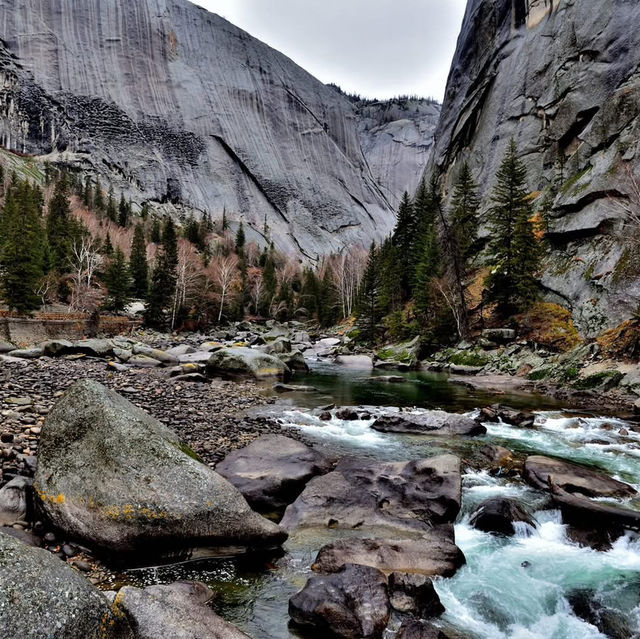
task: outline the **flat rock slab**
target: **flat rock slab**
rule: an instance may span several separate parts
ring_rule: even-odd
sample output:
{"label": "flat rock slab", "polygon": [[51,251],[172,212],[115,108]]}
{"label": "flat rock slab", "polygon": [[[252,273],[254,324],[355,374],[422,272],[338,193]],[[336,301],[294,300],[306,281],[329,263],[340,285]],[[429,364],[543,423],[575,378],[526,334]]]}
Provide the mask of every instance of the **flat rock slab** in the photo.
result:
{"label": "flat rock slab", "polygon": [[275,544],[287,537],[279,527],[252,511],[240,492],[217,473],[199,461],[191,451],[181,443],[174,432],[122,397],[94,381],[86,380],[77,383],[64,395],[49,414],[41,433],[37,468],[34,485],[41,506],[53,524],[71,537],[77,538],[90,545],[116,552],[147,552],[185,546]]}
{"label": "flat rock slab", "polygon": [[310,480],[317,475],[328,472],[333,466],[322,454],[295,440],[281,435],[264,435],[242,449],[234,451],[216,466],[216,471],[233,484],[244,496],[252,507],[262,512],[282,510],[296,499]]}
{"label": "flat rock slab", "polygon": [[334,575],[311,577],[303,589],[291,598],[289,605],[289,613],[294,623],[318,632],[323,631],[344,639],[380,639],[389,620],[391,611],[387,587],[387,579],[383,573],[371,567],[355,565],[347,565]]}
{"label": "flat rock slab", "polygon": [[407,413],[384,415],[378,418],[371,426],[374,430],[393,433],[440,436],[476,436],[485,434],[487,430],[484,426],[467,416],[435,410],[417,414]]}
{"label": "flat rock slab", "polygon": [[164,637],[168,639],[249,639],[249,637],[214,613],[207,603],[215,595],[206,585],[196,582],[179,582],[169,585],[152,586],[142,589],[128,586],[121,589],[115,597],[114,607],[125,615],[136,632],[135,639],[158,639]]}
{"label": "flat rock slab", "polygon": [[341,569],[343,565],[351,563],[370,566],[387,573],[397,572],[435,576],[451,577],[465,562],[464,553],[455,545],[453,525],[449,524],[437,526],[426,532],[418,539],[374,539],[351,538],[339,540],[321,548],[312,567],[315,571],[331,573]]}
{"label": "flat rock slab", "polygon": [[287,508],[281,524],[288,531],[305,528],[335,528],[361,531],[364,537],[367,530],[378,536],[415,536],[429,530],[433,525],[453,522],[460,509],[461,487],[460,460],[451,454],[408,462],[385,462],[348,458],[341,460],[334,471],[311,480],[297,500]]}
{"label": "flat rock slab", "polygon": [[551,477],[554,484],[570,493],[579,493],[588,497],[629,497],[636,494],[636,490],[627,484],[616,480],[601,472],[580,466],[566,461],[540,456],[529,456],[525,462],[523,476],[526,481],[535,488],[544,489],[549,489],[549,478]]}
{"label": "flat rock slab", "polygon": [[13,537],[0,533],[0,636],[4,639],[41,639],[45,638],[66,639],[134,639],[134,635],[128,623],[112,609],[105,597],[82,576],[50,552],[28,546]]}

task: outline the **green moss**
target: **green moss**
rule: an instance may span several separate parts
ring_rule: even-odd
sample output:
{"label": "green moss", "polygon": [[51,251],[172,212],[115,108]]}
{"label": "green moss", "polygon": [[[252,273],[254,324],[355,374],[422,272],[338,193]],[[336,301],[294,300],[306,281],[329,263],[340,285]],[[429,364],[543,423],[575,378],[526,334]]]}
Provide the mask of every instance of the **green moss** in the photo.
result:
{"label": "green moss", "polygon": [[561,377],[562,381],[567,382],[573,381],[579,377],[580,371],[577,366],[571,366],[565,370]]}
{"label": "green moss", "polygon": [[[569,193],[571,189],[575,187],[578,182],[588,173],[592,170],[592,166],[590,166],[577,173],[567,180],[562,186],[562,193],[565,195]],[[588,184],[579,187],[578,191],[583,190],[588,187]]]}
{"label": "green moss", "polygon": [[544,380],[550,376],[553,371],[549,368],[540,368],[530,372],[527,376],[529,380],[536,381]]}
{"label": "green moss", "polygon": [[585,272],[584,277],[586,281],[590,281],[593,277],[595,270],[595,264],[591,263]]}
{"label": "green moss", "polygon": [[624,376],[620,371],[605,371],[593,374],[579,380],[574,383],[574,388],[581,390],[588,390],[601,387],[602,385],[606,389],[612,388],[618,385]]}
{"label": "green moss", "polygon": [[201,463],[205,462],[187,445],[181,442],[172,444],[182,452],[193,459]]}
{"label": "green moss", "polygon": [[489,358],[483,354],[473,351],[461,351],[453,354],[449,359],[450,363],[461,366],[466,366],[483,367],[489,362]]}

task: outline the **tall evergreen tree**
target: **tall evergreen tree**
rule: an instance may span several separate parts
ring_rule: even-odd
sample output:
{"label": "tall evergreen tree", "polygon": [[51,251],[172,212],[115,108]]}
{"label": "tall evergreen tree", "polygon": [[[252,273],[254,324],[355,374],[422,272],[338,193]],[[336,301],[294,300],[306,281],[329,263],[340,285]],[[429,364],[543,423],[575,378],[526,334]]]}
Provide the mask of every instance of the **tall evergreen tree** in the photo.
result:
{"label": "tall evergreen tree", "polygon": [[372,243],[369,253],[367,264],[361,283],[357,308],[357,317],[364,337],[369,341],[374,342],[377,336],[377,328],[382,316],[380,309],[380,272],[378,260],[379,256],[379,252],[375,244],[376,243]]}
{"label": "tall evergreen tree", "polygon": [[130,269],[133,282],[132,292],[139,298],[144,299],[147,295],[149,286],[148,279],[148,266],[143,226],[139,224],[135,227],[131,250]]}
{"label": "tall evergreen tree", "polygon": [[93,203],[93,190],[90,176],[85,177],[82,199],[85,206],[92,209]]}
{"label": "tall evergreen tree", "polygon": [[109,191],[106,209],[106,214],[109,219],[110,220],[115,223],[118,223],[118,212],[115,200],[113,186],[111,186]]}
{"label": "tall evergreen tree", "polygon": [[223,208],[223,213],[221,225],[222,232],[226,231],[229,227],[229,225],[226,212],[226,208],[227,207]]}
{"label": "tall evergreen tree", "polygon": [[241,221],[236,234],[235,245],[236,253],[240,254],[243,252],[246,240],[243,223]]}
{"label": "tall evergreen tree", "polygon": [[155,244],[160,244],[162,241],[162,230],[160,222],[158,218],[154,216],[151,228],[150,241]]}
{"label": "tall evergreen tree", "polygon": [[380,283],[379,306],[381,313],[386,314],[399,310],[406,298],[403,286],[408,286],[409,280],[406,270],[410,268],[410,262],[405,262],[402,258],[401,248],[395,245],[391,238],[387,238],[381,246],[377,257],[380,275]]}
{"label": "tall evergreen tree", "polygon": [[167,215],[164,226],[162,237],[162,243],[167,264],[171,272],[174,274],[178,264],[178,250],[177,233],[175,225],[171,217]]}
{"label": "tall evergreen tree", "polygon": [[123,228],[128,226],[131,212],[129,203],[125,200],[124,193],[121,194],[118,211],[118,224]]}
{"label": "tall evergreen tree", "polygon": [[163,328],[166,323],[166,317],[165,312],[171,301],[176,286],[175,267],[171,266],[164,247],[162,247],[156,258],[156,263],[153,270],[149,291],[145,308],[145,321],[147,325],[156,328]]}
{"label": "tall evergreen tree", "polygon": [[415,246],[418,236],[419,226],[415,208],[407,192],[405,192],[398,210],[396,226],[392,236],[392,243],[395,248],[401,269],[401,276],[399,293],[402,301],[405,301],[411,297],[413,273],[415,266]]}
{"label": "tall evergreen tree", "polygon": [[116,248],[113,256],[107,268],[105,277],[108,293],[108,307],[115,312],[121,312],[130,301],[131,283],[131,277],[125,256],[120,248]]}
{"label": "tall evergreen tree", "polygon": [[53,196],[49,204],[46,222],[46,231],[48,246],[49,262],[52,270],[62,274],[68,269],[72,246],[74,225],[71,216],[71,210],[68,195],[68,183],[64,177],[56,183]]}
{"label": "tall evergreen tree", "polygon": [[109,233],[107,233],[102,248],[102,254],[106,257],[110,257],[114,255],[114,250]]}
{"label": "tall evergreen tree", "polygon": [[97,212],[101,214],[105,212],[105,205],[104,196],[100,180],[98,179],[95,185],[93,196],[93,204],[94,208]]}
{"label": "tall evergreen tree", "polygon": [[487,279],[488,299],[496,303],[498,312],[504,316],[525,308],[536,298],[538,284],[536,276],[539,265],[540,251],[531,220],[534,212],[527,184],[527,173],[524,164],[519,160],[517,146],[513,138],[498,171],[496,184],[492,196],[493,205],[489,212],[488,219],[492,234],[489,249],[492,262],[491,272]]}
{"label": "tall evergreen tree", "polygon": [[42,196],[38,189],[25,181],[14,181],[6,195],[2,216],[2,241],[0,249],[0,279],[5,300],[10,309],[14,309],[21,313],[27,313],[39,307],[40,301],[36,293],[38,282],[43,278],[43,265],[44,251],[43,232],[41,220],[42,212]]}

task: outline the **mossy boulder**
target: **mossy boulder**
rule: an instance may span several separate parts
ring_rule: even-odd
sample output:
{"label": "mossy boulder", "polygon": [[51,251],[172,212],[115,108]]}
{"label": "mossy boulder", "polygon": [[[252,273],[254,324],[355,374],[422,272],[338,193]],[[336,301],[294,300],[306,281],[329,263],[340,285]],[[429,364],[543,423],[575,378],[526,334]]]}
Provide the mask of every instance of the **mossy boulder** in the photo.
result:
{"label": "mossy boulder", "polygon": [[285,379],[289,378],[291,372],[287,365],[275,356],[245,347],[221,349],[213,353],[206,364],[207,372],[211,375],[232,378],[250,378],[259,379],[272,378]]}
{"label": "mossy boulder", "polygon": [[179,547],[203,545],[253,545],[278,543],[286,537],[279,527],[254,512],[237,489],[187,451],[174,432],[122,397],[94,381],[86,380],[74,385],[51,411],[42,430],[34,488],[41,507],[50,520],[68,536],[93,546],[116,552],[152,552]]}

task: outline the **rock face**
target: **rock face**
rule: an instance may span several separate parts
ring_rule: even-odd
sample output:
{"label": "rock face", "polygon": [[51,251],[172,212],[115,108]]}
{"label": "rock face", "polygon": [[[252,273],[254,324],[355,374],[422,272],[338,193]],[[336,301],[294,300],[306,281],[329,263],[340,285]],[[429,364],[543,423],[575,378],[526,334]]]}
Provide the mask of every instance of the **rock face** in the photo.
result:
{"label": "rock face", "polygon": [[595,12],[591,3],[566,0],[469,0],[449,78],[430,169],[438,169],[449,194],[461,163],[468,160],[479,181],[481,194],[488,196],[510,137],[514,136],[529,173],[531,191],[542,191],[553,198],[548,237],[552,248],[542,281],[549,298],[571,308],[575,322],[585,335],[592,335],[631,316],[640,298],[640,284],[631,274],[638,271],[624,237],[634,236],[635,230],[620,229],[625,212],[616,202],[639,207],[634,182],[628,175],[640,168],[637,142],[640,131],[640,107],[639,92],[640,30],[628,28],[640,22],[640,3],[604,0]]}
{"label": "rock face", "polygon": [[216,471],[237,487],[251,506],[257,510],[264,512],[271,512],[283,509],[295,500],[309,480],[315,476],[329,471],[332,465],[322,454],[295,440],[279,435],[265,435],[252,442],[249,446],[231,453],[216,467]]}
{"label": "rock face", "polygon": [[215,595],[206,585],[196,582],[178,582],[173,584],[153,586],[142,589],[128,586],[121,589],[115,598],[115,607],[124,613],[135,633],[135,639],[157,639],[161,637],[169,637],[173,639],[250,639],[246,635],[223,620],[207,606],[208,601]]}
{"label": "rock face", "polygon": [[42,507],[53,524],[69,535],[92,545],[114,551],[151,552],[157,548],[196,545],[278,543],[285,537],[279,527],[253,512],[237,489],[194,457],[179,441],[175,433],[123,398],[95,382],[87,380],[75,384],[51,411],[42,430],[34,486]]}
{"label": "rock face", "polygon": [[327,631],[335,636],[347,639],[380,639],[391,615],[386,576],[374,568],[356,565],[347,565],[337,574],[310,578],[303,590],[292,597],[289,604],[289,614],[296,625]]}
{"label": "rock face", "polygon": [[395,221],[392,208],[405,189],[412,189],[428,158],[438,107],[430,104],[386,104],[359,106],[334,89],[321,83],[284,56],[221,18],[184,0],[116,0],[106,4],[97,0],[0,0],[0,52],[0,141],[6,149],[34,155],[51,154],[48,160],[71,162],[90,174],[114,183],[138,204],[147,201],[162,212],[205,211],[220,219],[224,208],[233,224],[244,218],[248,239],[268,242],[264,235],[265,214],[273,241],[280,250],[313,256],[355,244],[366,244],[389,233]]}
{"label": "rock face", "polygon": [[13,538],[0,533],[0,634],[3,638],[40,639],[47,637],[58,639],[133,639],[134,635],[126,621],[110,607],[105,597],[77,572],[46,550],[32,548]]}
{"label": "rock face", "polygon": [[447,413],[443,411],[429,411],[421,414],[396,414],[380,416],[371,426],[374,430],[385,432],[445,436],[463,435],[473,436],[486,434],[487,428],[465,415]]}
{"label": "rock face", "polygon": [[451,577],[465,562],[465,558],[461,550],[455,545],[453,527],[450,523],[429,528],[419,539],[362,539],[354,538],[342,539],[321,548],[313,565],[314,570],[320,572],[336,572],[346,564],[353,563],[374,567],[386,573],[397,572],[433,576]]}
{"label": "rock face", "polygon": [[220,349],[213,353],[206,364],[207,372],[211,375],[219,375],[234,378],[248,377],[258,379],[272,378],[287,379],[290,375],[290,370],[281,360],[274,356],[246,347]]}
{"label": "rock face", "polygon": [[281,524],[286,530],[311,527],[324,528],[356,529],[364,534],[369,531],[389,533],[396,535],[419,534],[429,530],[435,524],[453,522],[460,508],[461,489],[460,460],[451,454],[410,462],[375,462],[346,458],[341,460],[334,471],[311,481],[296,501],[287,508]]}
{"label": "rock face", "polygon": [[523,477],[530,484],[536,488],[549,489],[549,480],[550,476],[555,485],[570,493],[577,493],[589,497],[629,497],[636,494],[635,489],[624,483],[609,477],[602,473],[564,461],[540,456],[530,456],[525,461]]}

